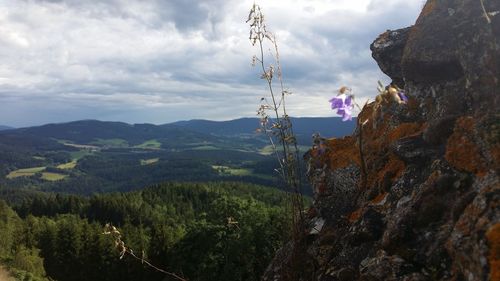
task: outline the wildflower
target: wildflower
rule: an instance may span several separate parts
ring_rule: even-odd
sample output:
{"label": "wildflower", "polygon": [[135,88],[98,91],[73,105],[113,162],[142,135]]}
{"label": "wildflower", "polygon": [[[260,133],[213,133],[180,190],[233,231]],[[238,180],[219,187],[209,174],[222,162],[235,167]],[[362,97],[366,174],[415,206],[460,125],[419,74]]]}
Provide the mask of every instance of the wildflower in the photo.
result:
{"label": "wildflower", "polygon": [[408,99],[403,90],[400,90],[397,94],[399,98],[400,98],[403,103],[407,103],[408,101]]}
{"label": "wildflower", "polygon": [[332,110],[338,109],[337,110],[337,114],[341,116],[343,121],[352,120],[352,110],[354,106],[352,100],[352,95],[346,95],[345,93],[341,93],[335,97],[328,101],[332,104],[331,105]]}

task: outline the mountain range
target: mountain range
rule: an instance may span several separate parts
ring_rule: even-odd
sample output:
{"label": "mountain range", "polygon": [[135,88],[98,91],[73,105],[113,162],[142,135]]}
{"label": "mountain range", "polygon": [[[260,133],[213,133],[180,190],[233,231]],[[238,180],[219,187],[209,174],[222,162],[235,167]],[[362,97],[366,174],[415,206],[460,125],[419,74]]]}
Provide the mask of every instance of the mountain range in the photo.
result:
{"label": "mountain range", "polygon": [[[255,118],[241,118],[236,120],[222,121],[199,120],[179,121],[171,124],[188,128],[194,131],[205,133],[220,135],[232,135],[249,133],[253,133],[259,126],[259,119]],[[316,132],[320,133],[326,137],[339,136],[343,136],[352,133],[355,122],[343,122],[340,118],[334,117],[302,117],[300,118],[291,118],[295,133],[300,134],[312,134]]]}
{"label": "mountain range", "polygon": [[[84,194],[107,191],[124,191],[143,188],[148,185],[168,181],[241,181],[276,186],[275,170],[277,167],[276,158],[271,156],[273,151],[265,136],[255,132],[259,125],[258,118],[244,118],[227,121],[192,120],[160,125],[84,120],[0,131],[0,186],[19,188],[26,187],[38,190],[57,191]],[[343,122],[338,118],[294,118],[292,121],[301,151],[305,152],[311,145],[311,137],[313,133],[319,133],[325,137],[338,137],[352,133],[355,122]]]}
{"label": "mountain range", "polygon": [[[224,137],[257,136],[256,131],[259,126],[259,118],[241,118],[227,121],[216,121],[196,119],[187,121],[179,121],[162,125],[146,124],[130,124],[122,122],[116,122],[92,120],[83,120],[64,123],[57,123],[16,129],[6,126],[0,126],[0,130],[15,129],[8,132],[10,134],[35,136],[76,141],[87,143],[100,139],[124,139],[133,143],[144,141],[149,139],[171,137],[175,138],[181,136],[198,140],[202,138],[214,139],[208,136]],[[344,122],[338,117],[302,117],[300,118],[292,118],[294,133],[303,141],[302,145],[310,145],[305,141],[310,141],[312,134],[319,133],[325,137],[338,137],[348,135],[353,131],[355,121],[349,122]]]}

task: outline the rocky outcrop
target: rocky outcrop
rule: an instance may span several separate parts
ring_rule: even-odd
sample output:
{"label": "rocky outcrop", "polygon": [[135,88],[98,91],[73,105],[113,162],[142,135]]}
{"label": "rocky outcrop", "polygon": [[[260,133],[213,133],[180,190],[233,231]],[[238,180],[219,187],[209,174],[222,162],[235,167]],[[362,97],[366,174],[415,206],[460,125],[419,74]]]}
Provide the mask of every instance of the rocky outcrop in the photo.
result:
{"label": "rocky outcrop", "polygon": [[[500,1],[484,0],[484,10],[479,0],[428,0],[414,26],[396,31],[388,31],[378,37],[371,46],[373,55],[383,72],[390,76],[395,84],[404,88],[409,100],[405,105],[386,103],[379,107],[369,103],[359,115],[360,124],[353,135],[340,139],[329,139],[312,148],[308,156],[309,175],[315,191],[314,207],[308,212],[311,225],[321,221],[321,229],[308,230],[305,239],[287,245],[269,267],[262,280],[458,280],[500,280],[500,103]],[[300,255],[304,265],[300,267],[289,266],[298,259],[293,255]]]}

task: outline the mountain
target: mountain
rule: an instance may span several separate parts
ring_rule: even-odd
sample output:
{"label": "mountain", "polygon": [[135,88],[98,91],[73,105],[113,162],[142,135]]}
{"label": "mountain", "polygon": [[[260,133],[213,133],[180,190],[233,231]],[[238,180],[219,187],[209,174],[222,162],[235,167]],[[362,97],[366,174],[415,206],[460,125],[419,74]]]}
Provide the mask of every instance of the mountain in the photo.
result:
{"label": "mountain", "polygon": [[[276,185],[275,171],[277,164],[267,140],[262,134],[254,133],[260,121],[254,117],[220,122],[204,120],[193,120],[161,125],[145,124],[129,124],[121,122],[108,122],[93,120],[85,120],[0,131],[0,185],[16,188],[30,186],[38,190],[90,194],[97,192],[118,190],[123,191],[141,188],[148,185],[168,181],[242,181],[272,186]],[[337,118],[294,118],[292,122],[302,151],[310,147],[312,133],[319,132],[324,136],[339,136],[351,133],[354,122],[342,122]]]}
{"label": "mountain", "polygon": [[[339,137],[352,134],[356,121],[344,122],[339,117],[301,117],[299,118],[292,118],[292,122],[295,134],[296,134],[300,144],[305,145],[310,145],[311,137],[314,133],[319,133],[325,137]],[[225,121],[196,120],[182,121],[176,122],[171,124],[198,132],[208,134],[222,136],[255,135],[255,131],[259,126],[259,118],[242,118],[233,120]]]}
{"label": "mountain", "polygon": [[12,129],[15,129],[13,128],[8,126],[0,125],[0,131]]}
{"label": "mountain", "polygon": [[194,142],[213,141],[217,139],[212,136],[205,135],[174,125],[169,124],[160,126],[149,124],[129,124],[121,122],[113,122],[93,120],[83,120],[65,123],[49,124],[40,126],[23,128],[9,131],[10,134],[33,136],[69,141],[81,144],[89,144],[93,142],[99,142],[99,140],[115,140],[119,139],[127,142],[131,145],[137,145],[149,140],[156,139],[162,139],[172,143],[176,141],[181,143],[187,140]]}

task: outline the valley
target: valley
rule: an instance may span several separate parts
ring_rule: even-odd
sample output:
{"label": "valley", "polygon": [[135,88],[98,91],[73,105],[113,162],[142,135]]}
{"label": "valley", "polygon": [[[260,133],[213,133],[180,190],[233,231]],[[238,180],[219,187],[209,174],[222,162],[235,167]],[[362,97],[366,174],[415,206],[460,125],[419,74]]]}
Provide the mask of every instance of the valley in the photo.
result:
{"label": "valley", "polygon": [[[278,186],[274,172],[277,165],[265,135],[254,133],[259,121],[255,118],[246,118],[222,122],[203,120],[183,121],[165,125],[133,124],[87,120],[0,131],[0,185],[4,188],[26,188],[35,190],[59,192],[88,195],[98,192],[127,191],[140,189],[149,185],[168,181],[187,182],[226,181],[239,181],[270,186]],[[310,147],[311,135],[317,131],[329,136],[349,134],[353,124],[342,123],[336,118],[295,118],[296,129],[301,151],[305,152]],[[338,128],[336,133],[330,128]]]}

